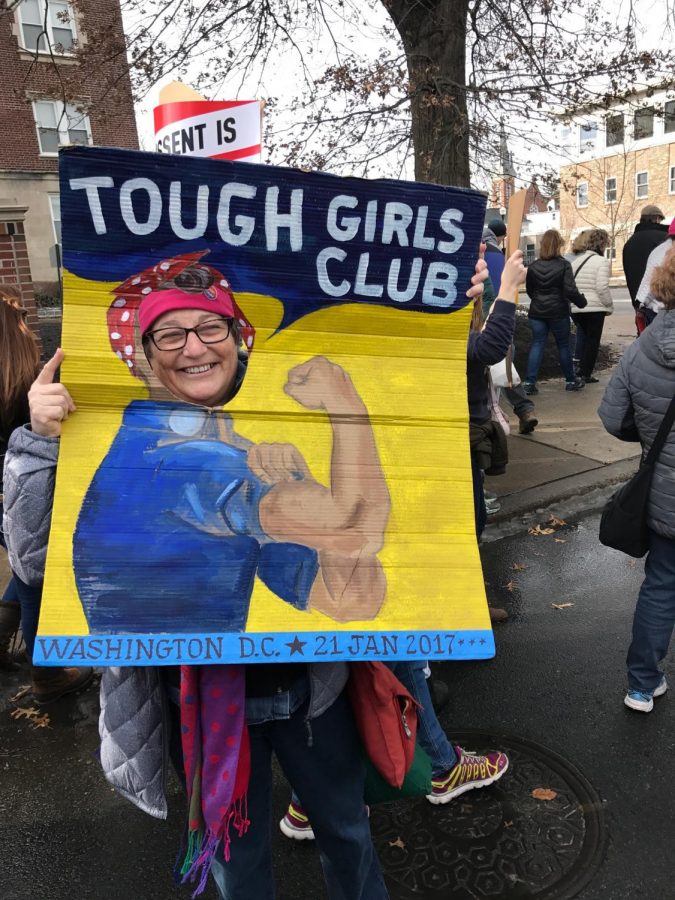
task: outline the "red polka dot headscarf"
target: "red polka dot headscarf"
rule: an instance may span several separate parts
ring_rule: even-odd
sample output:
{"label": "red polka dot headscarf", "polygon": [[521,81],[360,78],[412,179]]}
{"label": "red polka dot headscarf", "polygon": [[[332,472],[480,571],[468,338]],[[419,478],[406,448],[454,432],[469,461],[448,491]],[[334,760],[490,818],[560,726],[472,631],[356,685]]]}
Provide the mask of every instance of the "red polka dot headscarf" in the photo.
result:
{"label": "red polka dot headscarf", "polygon": [[252,351],[255,338],[255,330],[236,303],[228,281],[220,271],[198,261],[210,251],[202,250],[165,259],[140,273],[130,277],[112,291],[115,297],[107,313],[108,332],[111,346],[116,355],[126,363],[132,374],[136,375],[135,364],[135,342],[134,327],[144,300],[157,307],[161,295],[170,293],[173,298],[170,308],[181,308],[174,299],[179,291],[185,298],[184,308],[208,308],[198,299],[202,295],[180,290],[175,287],[162,291],[158,290],[163,283],[171,282],[186,269],[196,265],[213,277],[213,285],[205,289],[201,298],[218,301],[223,312],[230,311],[238,323],[243,342],[248,352]]}

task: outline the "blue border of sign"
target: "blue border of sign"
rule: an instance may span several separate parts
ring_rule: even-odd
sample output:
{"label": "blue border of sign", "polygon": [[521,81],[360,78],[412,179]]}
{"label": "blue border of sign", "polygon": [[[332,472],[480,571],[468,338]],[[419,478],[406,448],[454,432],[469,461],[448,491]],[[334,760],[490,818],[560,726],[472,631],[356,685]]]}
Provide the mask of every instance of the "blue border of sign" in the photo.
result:
{"label": "blue border of sign", "polygon": [[45,666],[82,665],[109,665],[122,666],[145,665],[211,664],[290,662],[314,662],[374,660],[389,661],[405,659],[454,660],[487,659],[495,656],[494,636],[491,630],[420,631],[371,631],[181,634],[58,636],[38,636],[35,644],[34,663]]}

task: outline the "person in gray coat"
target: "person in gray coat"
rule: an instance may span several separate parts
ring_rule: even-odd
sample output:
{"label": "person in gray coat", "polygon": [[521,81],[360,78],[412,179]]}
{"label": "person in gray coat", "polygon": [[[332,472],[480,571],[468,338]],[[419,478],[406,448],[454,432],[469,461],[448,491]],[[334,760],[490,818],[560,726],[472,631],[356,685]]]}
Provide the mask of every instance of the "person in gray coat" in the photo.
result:
{"label": "person in gray coat", "polygon": [[[645,564],[645,578],[639,593],[634,616],[632,638],[627,657],[628,689],[624,702],[628,708],[642,712],[651,712],[655,699],[667,691],[667,681],[659,666],[666,655],[675,623],[675,431],[671,431],[656,463],[648,504],[649,549]],[[650,291],[664,305],[652,324],[627,350],[609,382],[599,410],[600,418],[609,433],[622,440],[640,441],[644,454],[649,450],[675,391],[675,251],[671,251],[653,274]]]}

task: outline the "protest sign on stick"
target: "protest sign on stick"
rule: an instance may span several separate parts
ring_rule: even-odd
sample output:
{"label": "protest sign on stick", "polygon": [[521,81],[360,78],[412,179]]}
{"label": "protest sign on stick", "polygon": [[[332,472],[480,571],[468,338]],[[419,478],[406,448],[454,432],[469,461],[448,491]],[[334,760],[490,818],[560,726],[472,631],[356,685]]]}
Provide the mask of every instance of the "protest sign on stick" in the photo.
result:
{"label": "protest sign on stick", "polygon": [[174,82],[160,91],[160,102],[154,109],[155,148],[157,152],[233,160],[260,161],[262,104],[257,100],[207,101],[189,87],[178,82]]}

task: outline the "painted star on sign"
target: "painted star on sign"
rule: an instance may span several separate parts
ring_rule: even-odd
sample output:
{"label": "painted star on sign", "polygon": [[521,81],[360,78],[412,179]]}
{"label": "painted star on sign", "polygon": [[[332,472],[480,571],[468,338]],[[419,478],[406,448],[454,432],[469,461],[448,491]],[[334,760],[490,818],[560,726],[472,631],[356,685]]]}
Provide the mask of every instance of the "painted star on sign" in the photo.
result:
{"label": "painted star on sign", "polygon": [[290,650],[290,655],[293,656],[296,652],[303,656],[304,656],[303,646],[304,647],[308,641],[301,641],[296,634],[292,642],[286,642],[286,646],[288,646]]}

